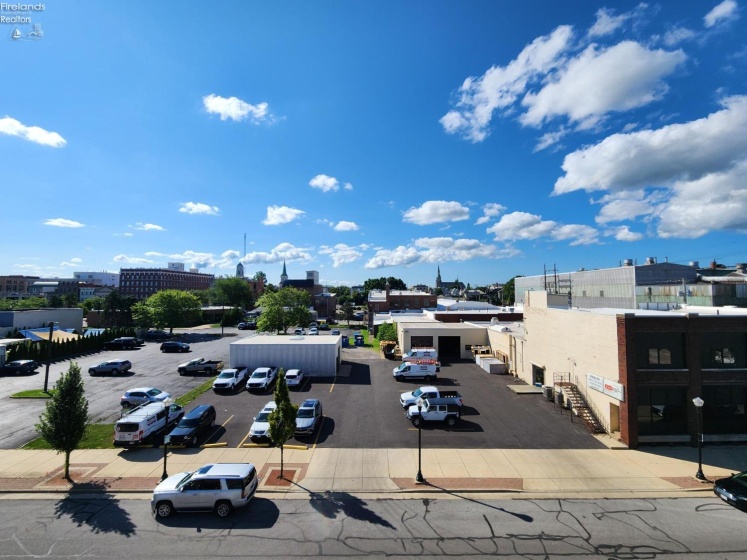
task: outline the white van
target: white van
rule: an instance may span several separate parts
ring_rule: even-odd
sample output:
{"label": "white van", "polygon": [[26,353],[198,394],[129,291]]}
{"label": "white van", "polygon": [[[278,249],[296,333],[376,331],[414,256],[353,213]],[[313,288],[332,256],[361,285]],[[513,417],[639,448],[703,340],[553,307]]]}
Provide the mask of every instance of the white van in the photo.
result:
{"label": "white van", "polygon": [[438,351],[434,348],[424,348],[421,347],[417,348],[413,348],[404,354],[403,353],[402,360],[405,362],[422,359],[437,360],[438,358]]}
{"label": "white van", "polygon": [[184,414],[183,407],[176,404],[167,405],[161,402],[155,402],[142,405],[130,411],[115,424],[113,445],[123,447],[132,447],[153,442],[157,436],[165,432],[168,426],[178,421]]}
{"label": "white van", "polygon": [[393,370],[393,377],[398,381],[409,378],[422,378],[428,381],[437,378],[437,373],[440,369],[440,365],[434,360],[420,360],[412,362],[404,362],[399,366]]}

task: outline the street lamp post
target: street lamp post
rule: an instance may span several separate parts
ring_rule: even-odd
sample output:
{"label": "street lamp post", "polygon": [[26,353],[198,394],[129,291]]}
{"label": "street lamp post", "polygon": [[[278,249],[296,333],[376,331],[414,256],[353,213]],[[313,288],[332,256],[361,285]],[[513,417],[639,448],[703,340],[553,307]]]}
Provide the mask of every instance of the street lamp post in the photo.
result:
{"label": "street lamp post", "polygon": [[702,446],[703,432],[702,409],[704,402],[700,397],[693,398],[693,403],[696,408],[698,428],[698,437],[697,441],[698,445],[698,469],[695,478],[702,481],[707,480],[702,469]]}
{"label": "street lamp post", "polygon": [[168,445],[170,442],[170,438],[169,434],[164,436],[163,445],[164,452],[163,457],[163,471],[161,481],[165,480],[168,476],[167,471],[167,463]]}
{"label": "street lamp post", "polygon": [[51,352],[53,336],[53,331],[55,323],[50,321],[49,324],[49,338],[47,346],[46,366],[44,386],[44,393],[47,393],[48,389],[48,385],[49,373],[51,358]]}
{"label": "street lamp post", "polygon": [[425,482],[422,472],[421,467],[422,438],[422,424],[423,420],[422,415],[422,403],[418,402],[417,406],[418,410],[418,420],[419,418],[418,427],[418,471],[416,477],[416,482],[421,484]]}

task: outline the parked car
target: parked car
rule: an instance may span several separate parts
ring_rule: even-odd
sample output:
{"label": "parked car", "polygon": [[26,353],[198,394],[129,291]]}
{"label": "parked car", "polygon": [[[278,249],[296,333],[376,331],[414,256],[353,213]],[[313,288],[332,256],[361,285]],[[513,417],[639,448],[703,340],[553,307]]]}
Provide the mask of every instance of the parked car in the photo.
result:
{"label": "parked car", "polygon": [[286,383],[289,388],[302,386],[306,380],[306,376],[303,370],[297,369],[290,369],[286,372],[285,377]]}
{"label": "parked car", "polygon": [[133,349],[137,347],[142,345],[142,341],[136,338],[132,337],[119,337],[104,343],[104,349],[109,350],[114,350]]}
{"label": "parked car", "polygon": [[733,474],[730,477],[718,479],[714,484],[714,493],[725,502],[743,511],[747,511],[747,471]]}
{"label": "parked car", "polygon": [[147,402],[163,402],[171,398],[171,394],[152,387],[142,387],[129,390],[124,393],[120,400],[122,407],[135,406]]}
{"label": "parked car", "polygon": [[161,402],[154,402],[141,405],[121,417],[115,424],[113,444],[118,447],[133,447],[159,441],[161,435],[167,428],[180,420],[184,414],[183,407],[174,403],[168,406]]}
{"label": "parked car", "polygon": [[214,511],[220,517],[227,517],[234,508],[246,506],[254,495],[258,486],[258,477],[256,469],[253,464],[241,463],[217,463],[204,466],[193,472],[183,472],[167,478],[158,484],[153,493],[151,501],[151,509],[158,518],[166,518],[176,511]]}
{"label": "parked car", "polygon": [[178,365],[177,370],[180,375],[190,374],[204,373],[211,376],[213,373],[222,369],[224,364],[223,361],[217,360],[206,360],[203,358],[197,358]]}
{"label": "parked car", "polygon": [[248,322],[239,322],[237,326],[239,330],[256,330],[256,322],[250,321],[246,321]]}
{"label": "parked car", "polygon": [[333,329],[331,332],[332,335],[341,335],[341,331],[338,329]]}
{"label": "parked car", "polygon": [[248,372],[246,368],[239,369],[235,368],[231,368],[229,369],[224,369],[213,382],[212,388],[214,392],[223,391],[230,391],[241,390],[245,385]]}
{"label": "parked car", "polygon": [[298,409],[296,417],[296,427],[294,435],[299,436],[308,435],[312,435],[316,429],[321,423],[323,411],[321,402],[317,399],[307,399],[302,403]]}
{"label": "parked car", "polygon": [[149,330],[145,336],[145,340],[151,340],[155,341],[160,340],[167,340],[174,337],[173,335],[165,331],[161,330]]}
{"label": "parked car", "polygon": [[19,374],[31,373],[37,370],[39,364],[33,360],[15,360],[7,363],[0,367],[0,373]]}
{"label": "parked car", "polygon": [[130,370],[132,366],[131,362],[126,359],[113,359],[101,363],[95,366],[90,367],[88,371],[89,375],[106,374],[117,375],[120,373],[124,373]]}
{"label": "parked car", "polygon": [[168,435],[169,443],[176,444],[182,444],[192,447],[196,446],[201,435],[206,431],[214,427],[216,418],[216,411],[213,405],[200,405],[185,414]]}
{"label": "parked car", "polygon": [[300,328],[296,328],[294,331],[294,335],[305,335],[306,333],[304,329]]}
{"label": "parked car", "polygon": [[276,379],[278,368],[273,366],[274,367],[260,367],[255,369],[248,381],[246,387],[248,391],[259,390],[269,391]]}
{"label": "parked car", "polygon": [[403,362],[398,367],[393,369],[393,376],[398,382],[404,379],[417,378],[423,378],[427,382],[437,378],[437,373],[440,369],[440,364],[432,360],[419,360],[414,362]]}
{"label": "parked car", "polygon": [[252,426],[250,427],[249,436],[252,441],[258,441],[269,440],[269,415],[276,407],[275,401],[269,401],[255,417]]}
{"label": "parked car", "polygon": [[444,422],[450,427],[455,425],[461,417],[461,406],[455,404],[449,399],[424,399],[421,406],[411,406],[406,410],[406,415],[411,421],[414,426],[420,426],[424,421],[429,422],[435,421],[440,422]]}
{"label": "parked car", "polygon": [[402,393],[400,397],[400,403],[404,409],[416,404],[419,400],[436,398],[449,400],[454,404],[463,405],[463,398],[459,392],[455,390],[440,390],[433,386],[426,386],[416,389],[415,391]]}
{"label": "parked car", "polygon": [[309,330],[308,334],[311,335],[317,335],[319,334],[318,329],[317,327],[311,327]]}
{"label": "parked car", "polygon": [[190,351],[190,346],[185,343],[177,341],[166,341],[161,344],[160,349],[161,352],[186,352]]}

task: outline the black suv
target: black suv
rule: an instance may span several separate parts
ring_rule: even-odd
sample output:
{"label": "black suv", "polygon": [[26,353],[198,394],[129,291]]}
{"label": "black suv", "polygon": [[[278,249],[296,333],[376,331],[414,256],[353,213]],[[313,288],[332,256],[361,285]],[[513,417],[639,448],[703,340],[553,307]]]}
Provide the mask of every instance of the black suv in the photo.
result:
{"label": "black suv", "polygon": [[111,350],[132,349],[138,346],[142,345],[142,343],[139,339],[132,337],[120,337],[104,343],[104,349]]}
{"label": "black suv", "polygon": [[213,405],[200,405],[189,412],[182,418],[168,436],[171,444],[185,445],[191,447],[196,446],[199,438],[203,432],[213,427],[216,419],[216,411]]}
{"label": "black suv", "polygon": [[160,346],[160,352],[187,352],[190,350],[190,346],[185,343],[177,341],[165,341]]}
{"label": "black suv", "polygon": [[145,338],[146,340],[150,340],[154,341],[159,340],[165,340],[173,338],[172,335],[162,330],[151,330],[146,333]]}

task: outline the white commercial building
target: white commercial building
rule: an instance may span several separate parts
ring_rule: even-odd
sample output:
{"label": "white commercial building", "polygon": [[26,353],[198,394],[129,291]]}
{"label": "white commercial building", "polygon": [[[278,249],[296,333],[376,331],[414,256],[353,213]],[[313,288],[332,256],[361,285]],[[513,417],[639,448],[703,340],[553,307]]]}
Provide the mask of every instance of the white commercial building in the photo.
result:
{"label": "white commercial building", "polygon": [[341,361],[341,336],[324,335],[308,336],[297,336],[257,334],[230,344],[229,353],[229,363],[231,368],[248,368],[250,372],[259,367],[278,367],[287,371],[291,369],[302,369],[308,375],[318,377],[330,377],[335,376]]}

